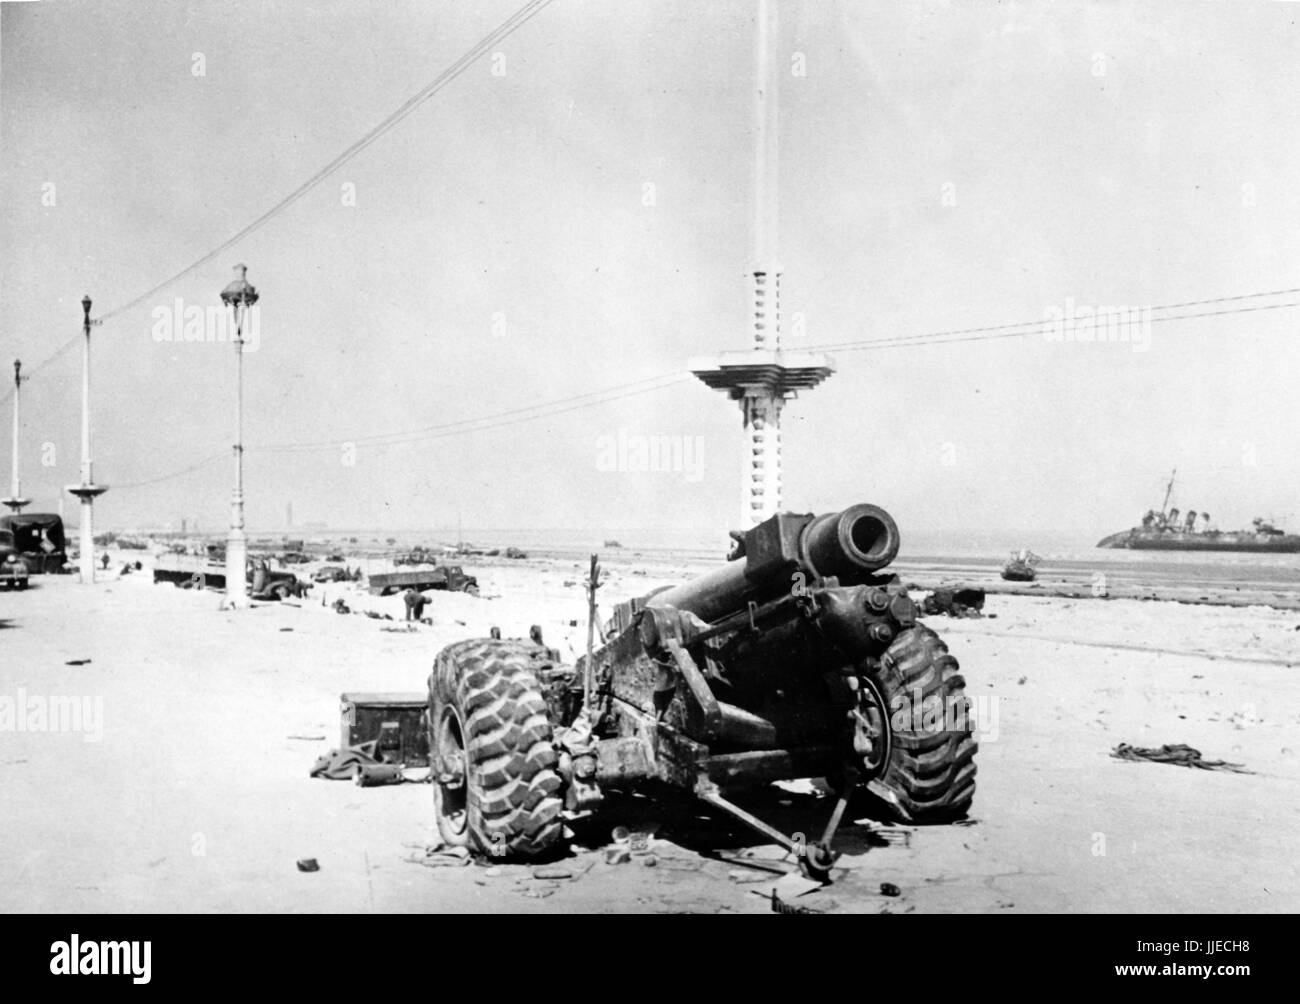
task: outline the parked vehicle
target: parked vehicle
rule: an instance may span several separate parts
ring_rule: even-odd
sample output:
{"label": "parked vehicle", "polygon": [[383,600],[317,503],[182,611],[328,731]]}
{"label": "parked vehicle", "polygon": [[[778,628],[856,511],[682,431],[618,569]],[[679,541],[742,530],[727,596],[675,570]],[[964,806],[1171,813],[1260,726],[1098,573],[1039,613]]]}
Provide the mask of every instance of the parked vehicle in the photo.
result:
{"label": "parked vehicle", "polygon": [[479,591],[477,578],[465,573],[458,564],[415,571],[374,574],[369,576],[369,592],[374,595],[384,596],[411,588],[417,591],[434,590],[464,592],[477,596]]}
{"label": "parked vehicle", "polygon": [[[169,582],[181,588],[201,588],[226,589],[226,572],[224,563],[185,555],[164,555],[159,558],[154,568],[154,583]],[[259,584],[259,563],[250,559],[246,565],[246,580],[251,598],[259,600],[282,600],[291,597],[303,597],[311,584],[303,582],[294,573],[267,568],[260,569],[261,579]]]}
{"label": "parked vehicle", "polygon": [[29,571],[27,564],[15,546],[13,532],[7,529],[0,529],[0,579],[8,588],[25,589],[28,583]]}
{"label": "parked vehicle", "polygon": [[40,573],[55,574],[63,572],[69,559],[62,520],[57,514],[39,513],[16,513],[0,516],[0,530],[8,531],[12,536],[12,546],[21,557],[30,574]]}
{"label": "parked vehicle", "polygon": [[325,565],[312,575],[312,581],[318,583],[329,583],[341,581],[350,581],[351,576],[347,569],[339,565]]}

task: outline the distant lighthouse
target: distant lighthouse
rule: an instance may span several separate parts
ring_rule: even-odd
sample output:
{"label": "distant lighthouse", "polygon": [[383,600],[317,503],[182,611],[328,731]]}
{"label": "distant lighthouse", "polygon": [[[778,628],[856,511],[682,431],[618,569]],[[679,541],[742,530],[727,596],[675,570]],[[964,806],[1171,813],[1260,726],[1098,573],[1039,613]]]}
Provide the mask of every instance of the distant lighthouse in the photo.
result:
{"label": "distant lighthouse", "polygon": [[778,256],[779,187],[778,182],[779,142],[778,71],[775,50],[778,38],[777,9],[773,0],[759,0],[755,48],[755,181],[754,260],[749,272],[752,349],[689,360],[690,370],[709,387],[724,392],[741,407],[746,442],[742,490],[742,529],[751,526],[783,509],[783,489],[781,467],[781,415],[787,401],[795,397],[799,389],[811,390],[834,372],[833,362],[824,354],[781,351],[781,267]]}

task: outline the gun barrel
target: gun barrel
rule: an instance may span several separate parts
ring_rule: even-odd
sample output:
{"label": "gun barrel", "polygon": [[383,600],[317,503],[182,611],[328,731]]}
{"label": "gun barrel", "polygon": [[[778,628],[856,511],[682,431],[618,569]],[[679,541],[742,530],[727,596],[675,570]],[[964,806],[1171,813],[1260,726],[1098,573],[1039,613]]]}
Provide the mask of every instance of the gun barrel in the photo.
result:
{"label": "gun barrel", "polygon": [[894,521],[884,509],[863,502],[836,513],[815,518],[804,532],[801,547],[805,561],[813,567],[820,577],[836,576],[845,577],[864,572],[874,572],[886,566],[896,557],[900,542],[899,532]]}
{"label": "gun barrel", "polygon": [[756,588],[745,577],[745,561],[733,561],[686,582],[654,594],[646,602],[646,606],[659,607],[670,606],[696,615],[705,621],[715,621],[738,608]]}
{"label": "gun barrel", "polygon": [[839,512],[815,516],[776,515],[745,534],[745,560],[735,560],[690,581],[652,595],[647,601],[648,606],[669,606],[692,613],[706,621],[714,621],[745,606],[749,600],[759,600],[792,585],[789,576],[798,569],[816,578],[836,577],[846,581],[857,580],[888,565],[898,553],[900,538],[896,523],[885,510],[866,503],[851,506]]}

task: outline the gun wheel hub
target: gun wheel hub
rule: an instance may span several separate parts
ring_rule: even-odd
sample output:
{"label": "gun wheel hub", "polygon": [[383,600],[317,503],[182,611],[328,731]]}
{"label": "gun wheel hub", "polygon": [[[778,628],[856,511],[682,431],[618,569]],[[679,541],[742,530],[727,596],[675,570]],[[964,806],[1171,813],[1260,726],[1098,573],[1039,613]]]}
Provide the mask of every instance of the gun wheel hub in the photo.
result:
{"label": "gun wheel hub", "polygon": [[434,790],[435,808],[449,829],[458,834],[464,833],[467,823],[464,729],[460,715],[454,707],[448,705],[442,708],[434,730],[434,761],[437,771]]}
{"label": "gun wheel hub", "polygon": [[859,677],[859,703],[853,714],[854,723],[853,748],[860,760],[865,780],[871,780],[883,773],[888,764],[891,750],[891,738],[887,704],[876,682],[868,677]]}

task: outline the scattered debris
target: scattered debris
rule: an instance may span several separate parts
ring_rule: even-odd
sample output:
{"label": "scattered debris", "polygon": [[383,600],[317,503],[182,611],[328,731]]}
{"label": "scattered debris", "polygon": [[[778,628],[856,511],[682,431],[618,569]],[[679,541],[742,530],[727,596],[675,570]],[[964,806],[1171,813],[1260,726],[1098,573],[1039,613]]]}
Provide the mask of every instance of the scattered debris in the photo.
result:
{"label": "scattered debris", "polygon": [[303,858],[296,862],[297,869],[301,872],[307,873],[320,871],[320,867],[316,859],[312,858]]}
{"label": "scattered debris", "polygon": [[605,856],[605,864],[618,865],[625,864],[631,861],[631,852],[624,847],[615,847],[606,849]]}
{"label": "scattered debris", "polygon": [[394,566],[421,565],[437,566],[437,552],[432,548],[417,545],[408,552],[394,557],[393,562]]}
{"label": "scattered debris", "polygon": [[[764,873],[768,875],[785,875],[790,869],[775,862],[762,861],[744,858],[736,858],[717,856],[716,860],[741,866],[741,870],[730,872],[729,877],[738,882],[749,881],[763,881]],[[740,878],[742,874],[753,878]]]}
{"label": "scattered debris", "polygon": [[868,830],[868,842],[874,846],[889,846],[893,845],[910,848],[911,844],[912,830],[904,828],[875,824]]}
{"label": "scattered debris", "polygon": [[665,856],[655,855],[657,862],[656,867],[671,871],[698,871],[703,868],[704,860],[699,858],[688,858],[673,856]]}
{"label": "scattered debris", "polygon": [[927,615],[945,615],[957,618],[981,618],[985,600],[985,593],[983,589],[967,587],[943,588],[936,589],[930,594],[922,599],[919,605],[921,613]]}
{"label": "scattered debris", "polygon": [[462,846],[448,847],[439,844],[426,847],[423,855],[407,857],[402,859],[409,863],[419,864],[428,867],[461,867],[468,866],[471,862],[472,858],[468,849]]}
{"label": "scattered debris", "polygon": [[[826,911],[803,905],[795,905],[787,903],[780,898],[776,890],[772,889],[770,893],[770,900],[772,912],[780,914],[820,914]],[[767,894],[755,891],[754,894],[769,898]]]}
{"label": "scattered debris", "polygon": [[532,874],[533,879],[553,881],[568,880],[574,878],[574,872],[570,869],[558,866],[548,866],[533,869]]}
{"label": "scattered debris", "polygon": [[768,877],[767,892],[788,901],[819,891],[824,887],[825,883],[818,879],[809,878],[797,871],[792,871],[782,876],[774,882]]}
{"label": "scattered debris", "polygon": [[773,844],[762,844],[742,851],[741,858],[762,861],[785,861],[790,856],[790,851],[781,845]]}
{"label": "scattered debris", "polygon": [[1138,748],[1125,743],[1119,743],[1110,755],[1114,758],[1131,761],[1147,761],[1208,770],[1225,770],[1237,773],[1250,774],[1254,773],[1242,765],[1219,760],[1204,760],[1200,751],[1185,744],[1166,744],[1159,748]]}
{"label": "scattered debris", "polygon": [[752,884],[770,881],[771,870],[765,869],[762,871],[751,871],[743,869],[736,869],[728,872],[728,878],[733,882],[740,884]]}
{"label": "scattered debris", "polygon": [[897,897],[901,895],[901,891],[899,887],[892,883],[886,882],[881,884],[880,889],[880,894],[889,897]]}
{"label": "scattered debris", "polygon": [[358,767],[377,763],[375,759],[363,748],[359,746],[333,750],[317,759],[310,772],[310,777],[321,777],[333,780],[346,780],[353,779]]}
{"label": "scattered debris", "polygon": [[546,898],[552,895],[560,888],[559,884],[546,882],[538,882],[534,883],[521,883],[515,888],[520,894],[530,898]]}
{"label": "scattered debris", "polygon": [[354,783],[359,787],[370,787],[400,784],[406,780],[402,764],[372,763],[370,764],[356,764],[353,775]]}
{"label": "scattered debris", "polygon": [[312,741],[323,741],[326,737],[323,735],[289,735],[285,737],[291,740]]}
{"label": "scattered debris", "polygon": [[71,666],[79,666],[88,664],[92,662],[92,660],[88,658],[83,659],[77,659],[69,660],[64,664]]}

